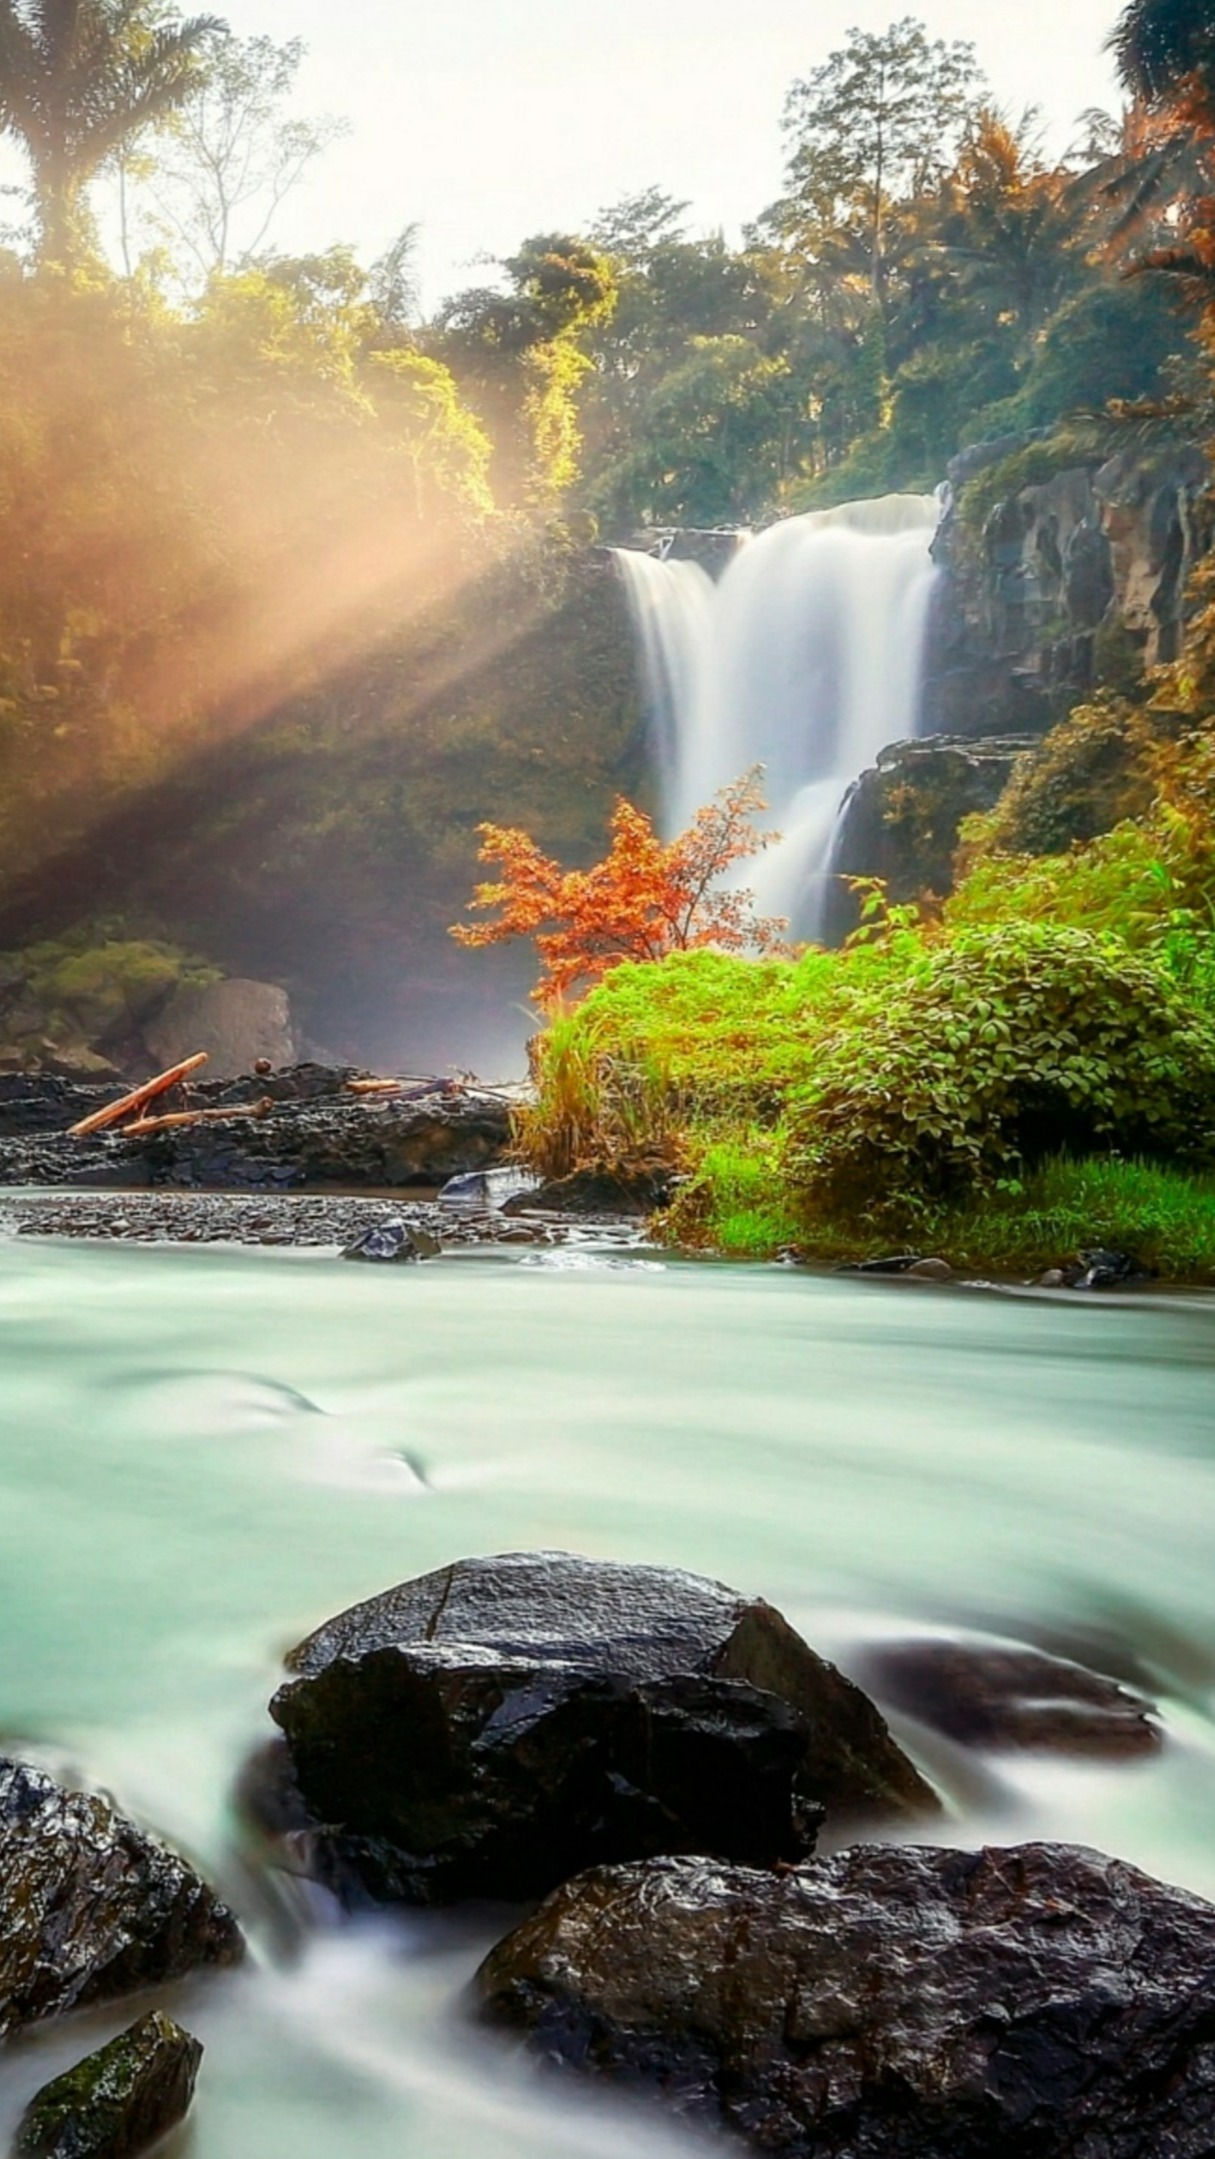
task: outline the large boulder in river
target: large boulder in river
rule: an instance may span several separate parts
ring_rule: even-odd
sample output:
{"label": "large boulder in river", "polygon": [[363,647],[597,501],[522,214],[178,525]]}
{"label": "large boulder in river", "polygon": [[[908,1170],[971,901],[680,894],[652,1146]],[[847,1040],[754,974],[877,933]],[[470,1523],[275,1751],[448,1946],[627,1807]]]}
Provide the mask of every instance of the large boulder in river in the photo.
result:
{"label": "large boulder in river", "polygon": [[188,2113],[203,2052],[202,2044],[160,2011],[152,2013],[41,2090],[23,2115],[12,2149],[12,2159],[134,2159],[162,2140]]}
{"label": "large boulder in river", "polygon": [[99,1797],[64,1790],[40,1770],[10,1761],[0,1761],[0,2037],[43,2018],[126,1996],[146,1987],[177,1979],[200,1967],[236,1964],[245,1944],[235,1918],[182,1859],[146,1836]]}
{"label": "large boulder in river", "polygon": [[810,1850],[823,1809],[840,1818],[907,1817],[935,1809],[935,1799],[863,1693],[809,1649],[771,1606],[683,1572],[545,1553],[463,1561],[375,1598],[325,1625],[288,1658],[294,1675],[271,1706],[288,1742],[298,1793],[318,1828],[310,1861],[335,1887],[385,1901],[440,1902],[467,1895],[531,1897],[589,1864],[661,1853],[708,1852],[757,1863],[795,1860]]}
{"label": "large boulder in river", "polygon": [[690,1859],[595,1871],[567,1885],[489,1956],[477,1981],[486,2012],[498,2023],[524,2030],[548,2059],[646,2084],[679,2107],[741,2133],[759,2151],[808,2159],[1177,2159],[1210,2159],[1215,2143],[1215,1908],[1116,1861],[1072,1848],[1031,1846],[1005,1851],[858,1848],[784,1872],[762,1873]]}
{"label": "large boulder in river", "polygon": [[231,1078],[251,1071],[257,1060],[268,1060],[274,1067],[292,1064],[296,1052],[288,995],[279,985],[233,977],[207,986],[179,988],[161,1012],[144,1029],[144,1038],[151,1057],[163,1070],[200,1051],[209,1057],[208,1075],[215,1079]]}

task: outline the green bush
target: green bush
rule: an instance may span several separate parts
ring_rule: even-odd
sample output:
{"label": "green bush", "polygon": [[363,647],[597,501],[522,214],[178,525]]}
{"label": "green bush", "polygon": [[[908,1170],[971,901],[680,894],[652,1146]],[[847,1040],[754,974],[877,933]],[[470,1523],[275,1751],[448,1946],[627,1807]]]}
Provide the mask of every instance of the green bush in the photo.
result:
{"label": "green bush", "polygon": [[519,1142],[528,1159],[548,1175],[563,1175],[578,1167],[618,1168],[644,1114],[667,1135],[670,1124],[704,1130],[776,1121],[790,1085],[811,1071],[824,1005],[836,988],[839,956],[812,949],[800,962],[747,960],[709,950],[674,953],[661,963],[630,963],[613,970],[575,1010],[556,1020],[537,1043],[538,1103],[520,1121]]}
{"label": "green bush", "polygon": [[1138,1160],[1054,1158],[1026,1177],[1021,1191],[970,1209],[945,1212],[923,1224],[924,1240],[958,1267],[1033,1275],[1073,1259],[1081,1249],[1103,1248],[1133,1255],[1143,1266],[1173,1278],[1208,1281],[1215,1277],[1215,1177],[1189,1174],[1178,1169]]}
{"label": "green bush", "polygon": [[1215,1019],[1180,991],[1157,960],[1087,931],[1015,923],[923,948],[914,965],[852,997],[845,1022],[821,1045],[813,1080],[791,1097],[785,1124],[784,1169],[809,1208],[880,1216],[994,1187],[1055,1152],[1142,1152],[1157,1159],[1207,1159],[1215,1155]]}
{"label": "green bush", "polygon": [[1157,792],[1152,753],[1167,725],[1163,717],[1138,709],[1123,699],[1104,697],[1077,708],[1017,763],[998,804],[984,824],[984,840],[987,851],[1032,855],[1057,854],[1108,831],[1125,819],[1145,814]]}

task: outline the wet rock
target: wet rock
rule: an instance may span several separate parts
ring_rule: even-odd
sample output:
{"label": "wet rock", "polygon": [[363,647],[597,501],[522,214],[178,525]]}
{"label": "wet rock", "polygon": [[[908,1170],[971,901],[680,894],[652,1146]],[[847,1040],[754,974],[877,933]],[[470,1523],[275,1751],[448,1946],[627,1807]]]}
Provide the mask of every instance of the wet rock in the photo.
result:
{"label": "wet rock", "polygon": [[842,1265],[833,1271],[840,1274],[879,1277],[896,1277],[909,1275],[917,1267],[923,1263],[922,1255],[910,1252]]}
{"label": "wet rock", "polygon": [[1063,1270],[1064,1283],[1069,1288],[1085,1291],[1123,1287],[1152,1279],[1151,1272],[1131,1255],[1098,1249],[1082,1251],[1074,1262]]}
{"label": "wet rock", "polygon": [[184,1861],[146,1836],[98,1797],[64,1790],[37,1768],[0,1760],[0,2038],[25,2025],[79,2007],[119,1999],[142,1988],[178,1978],[199,1967],[232,1965],[243,1956],[243,1939],[235,1919]]}
{"label": "wet rock", "polygon": [[502,1211],[507,1216],[533,1212],[569,1213],[587,1216],[645,1215],[669,1199],[672,1179],[669,1169],[643,1170],[634,1173],[582,1170],[560,1179],[543,1181],[505,1201]]}
{"label": "wet rock", "polygon": [[437,1239],[397,1219],[371,1226],[343,1250],[342,1257],[348,1261],[368,1263],[399,1263],[414,1264],[440,1256],[441,1246]]}
{"label": "wet rock", "polygon": [[1046,1289],[1061,1289],[1067,1286],[1065,1274],[1062,1269],[1056,1268],[1045,1271],[1038,1279],[1035,1286]]}
{"label": "wet rock", "polygon": [[296,1649],[271,1712],[287,1738],[299,1791],[318,1829],[310,1866],[349,1898],[435,1903],[470,1895],[529,1897],[595,1862],[674,1851],[710,1851],[759,1862],[797,1859],[811,1848],[822,1809],[841,1820],[931,1813],[937,1802],[864,1695],[803,1643],[773,1607],[685,1573],[543,1553],[467,1561],[399,1587],[334,1619]]}
{"label": "wet rock", "polygon": [[[119,1192],[46,1188],[39,1191],[0,1192],[0,1234],[129,1240],[144,1243],[168,1242],[345,1249],[383,1219],[403,1219],[418,1242],[442,1248],[492,1245],[575,1246],[586,1231],[577,1219],[506,1222],[496,1209],[449,1209],[416,1201],[396,1208],[367,1196],[329,1193],[131,1190],[128,1179]],[[632,1224],[596,1224],[594,1243],[627,1252],[635,1248],[639,1233]]]}
{"label": "wet rock", "polygon": [[860,1848],[776,1874],[677,1859],[592,1872],[567,1885],[490,1955],[477,1980],[481,2002],[494,2022],[524,2030],[546,2059],[650,2086],[679,2110],[734,2130],[760,2152],[811,2159],[1164,2159],[1210,2159],[1215,2098],[1215,1908],[1112,1859],[1066,1847],[1028,1846],[1002,1852]]}
{"label": "wet rock", "polygon": [[714,580],[722,577],[750,538],[748,532],[738,528],[648,528],[635,535],[626,543],[631,549],[656,556],[661,560],[697,562]]}
{"label": "wet rock", "polygon": [[1103,465],[1098,458],[1014,490],[993,505],[980,534],[972,533],[957,501],[968,480],[1035,440],[1027,435],[977,446],[949,469],[954,498],[933,548],[943,574],[935,598],[925,685],[926,730],[981,736],[1028,728],[1041,731],[1091,692],[1111,669],[1150,667],[1174,659],[1181,646],[1190,573],[1212,544],[1210,474],[1199,446],[1131,447]]}
{"label": "wet rock", "polygon": [[942,1282],[955,1280],[954,1268],[946,1261],[938,1257],[930,1257],[915,1263],[907,1272],[912,1279]]}
{"label": "wet rock", "polygon": [[443,1187],[438,1196],[442,1205],[457,1208],[477,1207],[504,1208],[507,1203],[537,1192],[544,1181],[533,1173],[514,1165],[507,1165],[452,1178]]}
{"label": "wet rock", "polygon": [[903,903],[931,893],[944,898],[952,891],[960,825],[967,816],[994,808],[1021,757],[1035,746],[1036,736],[1023,734],[980,740],[943,735],[896,743],[881,751],[875,766],[859,775],[843,807],[829,866],[831,874],[824,933],[830,943],[839,943],[860,921],[860,902],[845,883],[849,877],[880,877],[891,900]]}
{"label": "wet rock", "polygon": [[926,1640],[868,1646],[855,1662],[858,1675],[884,1706],[911,1716],[965,1745],[997,1751],[1032,1750],[1074,1756],[1114,1759],[1136,1758],[1159,1751],[1162,1739],[1153,1702],[1076,1663],[1026,1647],[943,1639]]}
{"label": "wet rock", "polygon": [[191,2102],[203,2051],[202,2044],[162,2013],[154,2012],[40,2091],[21,2120],[12,2149],[12,2159],[136,2159],[184,2119]]}

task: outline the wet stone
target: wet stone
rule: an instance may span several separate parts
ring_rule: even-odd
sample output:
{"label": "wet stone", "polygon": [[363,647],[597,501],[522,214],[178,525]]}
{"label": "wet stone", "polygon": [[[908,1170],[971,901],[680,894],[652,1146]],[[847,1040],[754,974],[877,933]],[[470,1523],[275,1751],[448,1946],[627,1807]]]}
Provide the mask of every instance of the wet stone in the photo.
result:
{"label": "wet stone", "polygon": [[937,1801],[863,1693],[808,1648],[771,1606],[685,1573],[543,1553],[466,1561],[396,1588],[332,1620],[296,1649],[271,1712],[285,1735],[299,1798],[315,1828],[302,1863],[349,1901],[440,1903],[466,1896],[532,1897],[594,1862],[674,1851],[711,1851],[757,1862],[794,1861],[812,1848],[819,1819],[909,1819],[936,1811]]}
{"label": "wet stone", "polygon": [[415,1264],[439,1256],[441,1249],[440,1241],[419,1229],[412,1229],[398,1218],[372,1226],[344,1250],[342,1256],[347,1261],[376,1264],[395,1263]]}
{"label": "wet stone", "polygon": [[993,1751],[1033,1751],[1110,1760],[1138,1758],[1158,1752],[1164,1741],[1152,1701],[1074,1662],[1029,1647],[937,1639],[869,1646],[856,1660],[857,1673],[885,1707],[909,1715],[960,1744]]}
{"label": "wet stone", "polygon": [[244,1955],[244,1943],[236,1920],[183,1859],[146,1836],[99,1797],[63,1789],[40,1770],[11,1761],[0,1761],[0,2038],[26,2025],[84,2006],[120,1999],[145,1987],[174,1980],[202,1967],[235,1965]]}
{"label": "wet stone", "polygon": [[1151,1271],[1132,1255],[1101,1249],[1081,1251],[1076,1261],[1063,1270],[1065,1285],[1079,1291],[1105,1290],[1142,1284],[1152,1278]]}
{"label": "wet stone", "polygon": [[759,2152],[795,2159],[1166,2159],[1208,2159],[1215,2146],[1215,1907],[1091,1851],[1043,1845],[979,1852],[861,1847],[774,1873],[677,1858],[591,1872],[566,1885],[488,1957],[475,1986],[487,2018],[524,2033],[540,2058],[649,2089],[680,2113],[732,2131]]}
{"label": "wet stone", "polygon": [[12,2149],[12,2159],[137,2159],[184,2119],[190,2106],[203,2051],[202,2044],[162,2013],[154,2012],[40,2091],[21,2120]]}

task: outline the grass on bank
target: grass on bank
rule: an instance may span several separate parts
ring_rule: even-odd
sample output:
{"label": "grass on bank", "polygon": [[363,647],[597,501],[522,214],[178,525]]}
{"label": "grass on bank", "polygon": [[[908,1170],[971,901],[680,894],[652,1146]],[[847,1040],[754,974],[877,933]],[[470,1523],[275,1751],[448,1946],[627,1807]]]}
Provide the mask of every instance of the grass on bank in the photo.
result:
{"label": "grass on bank", "polygon": [[[857,1222],[809,1221],[793,1209],[762,1145],[723,1143],[706,1151],[697,1185],[712,1203],[700,1209],[694,1240],[734,1257],[764,1259],[787,1249],[811,1262],[833,1265],[880,1257],[902,1245],[947,1260],[956,1271],[1033,1278],[1072,1259],[1081,1249],[1102,1248],[1128,1253],[1163,1278],[1194,1283],[1215,1283],[1215,1174],[1198,1175],[1145,1161],[1057,1157],[1025,1176],[1020,1184],[964,1206],[925,1208],[902,1222],[903,1236]],[[679,1204],[668,1219],[671,1233],[679,1235]]]}
{"label": "grass on bank", "polygon": [[520,1152],[544,1174],[562,1176],[583,1167],[624,1179],[676,1174],[677,1195],[656,1226],[671,1244],[763,1259],[788,1248],[826,1265],[913,1248],[966,1270],[1032,1276],[1097,1246],[1122,1250],[1174,1280],[1215,1281],[1215,1014],[1207,990],[1208,968],[1180,967],[1170,948],[1137,949],[1121,936],[1042,922],[959,925],[935,937],[897,920],[875,943],[758,964],[704,951],[618,969],[541,1039],[538,1101],[519,1123]]}

